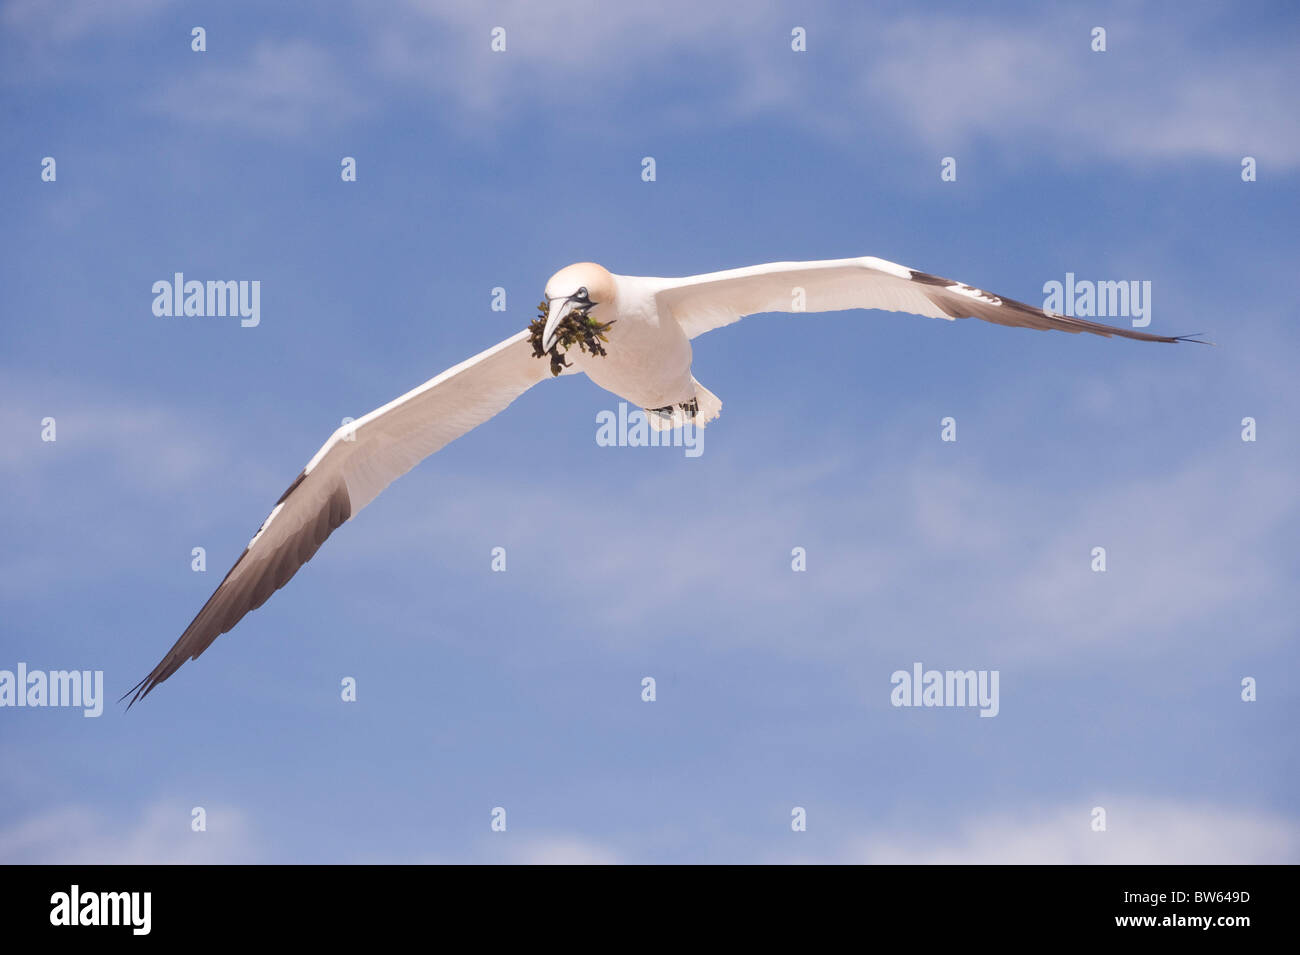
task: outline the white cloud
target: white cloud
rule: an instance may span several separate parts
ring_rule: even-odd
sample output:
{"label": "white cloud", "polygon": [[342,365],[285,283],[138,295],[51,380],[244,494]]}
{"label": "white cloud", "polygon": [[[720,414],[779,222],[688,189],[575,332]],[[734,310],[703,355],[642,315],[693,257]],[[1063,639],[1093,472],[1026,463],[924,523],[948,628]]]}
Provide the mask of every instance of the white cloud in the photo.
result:
{"label": "white cloud", "polygon": [[609,849],[589,840],[572,836],[554,836],[535,839],[509,849],[507,856],[513,864],[533,865],[606,865],[619,864],[619,856]]}
{"label": "white cloud", "polygon": [[[1300,78],[1284,39],[1262,52],[1219,35],[1207,39],[1194,16],[1135,19],[1126,11],[1095,11],[1110,26],[1110,52],[1091,53],[1089,27],[1068,16],[1034,10],[1023,15],[909,14],[900,16],[846,5],[806,21],[772,4],[750,4],[739,18],[730,4],[677,0],[656,4],[595,5],[584,0],[539,4],[521,0],[471,6],[449,0],[408,0],[401,12],[385,22],[366,18],[375,69],[390,80],[430,90],[469,111],[499,111],[544,103],[558,115],[584,117],[596,127],[621,122],[645,128],[659,118],[673,128],[733,122],[761,112],[857,145],[863,136],[915,144],[944,156],[977,143],[1013,149],[1018,160],[1047,150],[1068,163],[1089,155],[1146,165],[1167,158],[1232,161],[1250,153],[1287,168],[1300,163],[1300,129],[1291,119],[1291,92]],[[789,31],[795,21],[811,23],[808,53],[791,54]],[[503,55],[489,51],[489,29],[505,27],[509,46]],[[815,62],[820,79],[813,83],[798,56]]]}
{"label": "white cloud", "polygon": [[300,39],[281,41],[262,40],[254,46],[246,62],[236,66],[203,66],[190,76],[178,78],[150,100],[152,108],[190,124],[239,128],[265,135],[298,135],[317,125],[343,122],[363,112],[364,102],[344,78],[343,71],[331,53],[319,45]]}
{"label": "white cloud", "polygon": [[[407,109],[401,91],[443,113],[438,120],[463,133],[497,128],[502,113],[544,107],[547,124],[584,123],[596,132],[619,126],[660,133],[742,121],[760,113],[857,147],[864,137],[947,156],[976,145],[999,148],[1015,162],[1048,152],[1063,163],[1094,157],[1147,166],[1165,159],[1204,159],[1235,164],[1248,153],[1279,169],[1300,165],[1300,126],[1291,121],[1293,91],[1300,75],[1285,38],[1240,41],[1225,36],[1193,14],[1101,8],[1094,13],[1110,29],[1108,53],[1090,52],[1088,25],[1072,15],[1034,10],[1018,15],[890,14],[849,5],[795,19],[776,2],[748,4],[740,17],[730,3],[671,0],[656,4],[594,4],[587,0],[508,0],[474,5],[449,0],[408,0],[383,10],[357,3],[350,17],[316,24],[356,33],[356,46],[323,39],[247,39],[251,51],[237,67],[199,58],[191,74],[174,77],[146,105],[177,120],[281,137],[348,121],[374,108]],[[56,5],[44,0],[16,0],[3,9],[3,22],[36,49],[64,46],[157,14],[166,0],[128,0],[110,7],[88,0]],[[789,35],[793,20],[807,19],[809,52],[792,54]],[[497,25],[507,29],[507,52],[491,52],[489,31]],[[465,121],[465,113],[486,115],[488,126]],[[95,73],[64,62],[85,79]],[[49,65],[29,60],[28,71]]]}
{"label": "white cloud", "polygon": [[[1238,468],[1230,456],[1208,455],[1163,463],[1158,486],[1145,474],[1108,475],[1062,490],[1049,467],[1028,476],[993,459],[950,465],[922,452],[908,462],[884,453],[867,465],[855,455],[775,461],[753,470],[714,460],[700,471],[689,513],[646,507],[663,496],[662,476],[654,473],[600,499],[601,521],[565,521],[562,546],[557,544],[552,491],[543,477],[528,484],[431,468],[412,474],[399,496],[359,515],[343,561],[421,567],[440,560],[443,574],[463,574],[465,557],[507,541],[515,554],[544,555],[546,572],[524,582],[544,604],[599,592],[604,600],[583,602],[586,618],[623,636],[654,631],[643,624],[693,597],[691,631],[718,644],[774,643],[790,652],[843,658],[859,651],[866,608],[875,645],[924,633],[932,648],[998,653],[1027,663],[1073,658],[1084,648],[1126,646],[1129,653],[1153,654],[1178,644],[1186,654],[1190,632],[1245,601],[1255,609],[1253,640],[1275,639],[1288,620],[1288,528],[1300,515],[1289,472],[1276,463]],[[790,548],[816,538],[806,574],[789,572]],[[970,646],[971,621],[996,622],[975,651]],[[1107,573],[1091,571],[1091,547],[1108,547]],[[894,448],[890,435],[867,435],[874,448]],[[736,607],[761,625],[736,628]],[[798,611],[811,601],[819,608],[815,624]],[[510,501],[508,540],[502,526],[501,501]],[[612,449],[609,454],[650,454],[653,449]],[[844,485],[847,471],[857,475],[858,489]]]}
{"label": "white cloud", "polygon": [[[1150,798],[1112,798],[1039,812],[1031,810],[991,814],[970,818],[953,833],[884,831],[854,838],[839,861],[878,864],[1107,864],[1111,865],[1294,864],[1300,860],[1300,828],[1294,820],[1272,814]],[[1093,805],[1105,808],[1107,829],[1098,833],[1091,828]]]}
{"label": "white cloud", "polygon": [[[134,559],[148,560],[149,534],[140,532],[141,514],[151,528],[175,519],[200,528],[215,518],[210,504],[196,509],[195,489],[215,479],[267,495],[267,509],[287,480],[234,436],[212,429],[205,417],[161,404],[144,404],[117,388],[18,373],[6,378],[0,389],[0,476],[4,481],[9,509],[2,524],[25,545],[0,552],[0,599],[57,592],[77,582],[121,573]],[[43,419],[54,418],[57,441],[42,441]],[[247,516],[247,533],[256,529],[261,517]],[[191,543],[178,550],[188,566]],[[75,548],[77,559],[69,559],[70,547]]]}
{"label": "white cloud", "polygon": [[[1208,616],[1241,605],[1254,607],[1256,629],[1271,624],[1269,599],[1287,591],[1283,576],[1290,572],[1276,562],[1285,547],[1282,530],[1298,516],[1290,475],[1262,466],[1232,476],[1230,467],[1200,463],[1161,476],[1157,488],[1145,479],[1130,480],[1073,501],[1054,525],[1041,517],[1037,526],[1050,527],[1034,553],[1022,553],[1008,569],[1013,577],[1011,606],[1021,613],[1025,653],[1046,636],[1078,645],[1174,638]],[[1105,574],[1092,573],[1089,565],[1092,546],[1108,546],[1108,568]]]}
{"label": "white cloud", "polygon": [[[0,425],[9,439],[0,444],[0,472],[15,480],[30,480],[35,491],[60,467],[76,466],[103,479],[108,473],[142,493],[179,489],[218,465],[218,456],[211,442],[175,413],[160,407],[148,407],[110,395],[94,396],[81,388],[64,389],[55,384],[32,384],[32,389],[22,394],[14,387],[0,415]],[[56,441],[42,441],[43,419],[54,418]]]}
{"label": "white cloud", "polygon": [[[621,856],[611,849],[593,840],[569,833],[553,833],[534,836],[523,836],[510,831],[496,834],[479,842],[471,857],[465,858],[452,854],[418,857],[412,863],[423,865],[476,864],[540,865],[615,865],[624,863]],[[396,860],[389,858],[367,857],[360,860],[365,864],[390,864]]]}
{"label": "white cloud", "polygon": [[[1089,51],[1089,32],[1072,19],[1050,17],[1033,22],[978,16],[930,15],[879,25],[878,55],[861,78],[862,99],[885,106],[895,122],[934,149],[949,155],[973,143],[1002,144],[1023,156],[1045,147],[1064,159],[1098,155],[1121,161],[1204,158],[1236,163],[1247,153],[1290,168],[1300,162],[1300,130],[1292,120],[1291,93],[1298,79],[1294,60],[1280,44],[1270,56],[1226,42],[1197,44],[1186,32],[1187,20],[1144,25],[1109,17],[1111,50],[1103,54]],[[1178,63],[1179,69],[1161,68],[1166,59]]]}
{"label": "white cloud", "polygon": [[[600,110],[629,91],[686,82],[692,89],[674,100],[690,108],[678,112],[669,101],[662,108],[684,122],[699,121],[701,98],[715,108],[710,116],[735,115],[798,98],[789,77],[774,69],[777,57],[789,57],[789,26],[774,26],[774,3],[748,3],[743,18],[729,4],[671,0],[653,4],[594,4],[587,0],[562,0],[545,4],[516,0],[470,5],[449,0],[407,0],[399,14],[386,22],[369,21],[375,67],[391,79],[450,94],[459,105],[470,110],[511,107],[527,101]],[[497,54],[490,49],[490,30],[498,26],[506,30],[507,50]]]}
{"label": "white cloud", "polygon": [[84,38],[93,31],[122,29],[141,19],[153,15],[169,4],[171,0],[118,0],[112,3],[104,3],[99,0],[11,0],[0,13],[0,19],[7,28],[24,37],[28,44],[38,47],[64,44]]}
{"label": "white cloud", "polygon": [[207,832],[191,831],[191,806],[159,802],[147,808],[135,822],[111,819],[102,813],[76,804],[35,814],[0,831],[0,862],[5,864],[108,865],[163,864],[230,864],[258,862],[261,853],[245,813],[226,807],[207,807]]}

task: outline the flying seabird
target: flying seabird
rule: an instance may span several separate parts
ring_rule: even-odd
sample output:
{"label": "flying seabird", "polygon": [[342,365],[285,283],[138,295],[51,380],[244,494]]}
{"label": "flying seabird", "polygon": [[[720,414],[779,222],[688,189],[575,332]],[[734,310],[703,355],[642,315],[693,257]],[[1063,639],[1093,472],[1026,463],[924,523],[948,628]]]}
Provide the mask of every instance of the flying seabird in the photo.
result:
{"label": "flying seabird", "polygon": [[806,262],[781,262],[672,279],[616,275],[590,261],[571,265],[554,274],[545,286],[544,320],[453,367],[411,391],[335,431],[286,490],[217,589],[157,666],[127,694],[133,705],[287,583],[336,528],[357,514],[392,482],[427,457],[497,414],[532,386],[554,374],[584,373],[599,386],[646,410],[649,423],[657,429],[706,424],[718,416],[722,402],[693,377],[691,339],[755,313],[880,309],[950,320],[973,317],[1003,325],[1163,342],[1198,341],[1190,336],[1166,337],[1062,315],[873,257]]}

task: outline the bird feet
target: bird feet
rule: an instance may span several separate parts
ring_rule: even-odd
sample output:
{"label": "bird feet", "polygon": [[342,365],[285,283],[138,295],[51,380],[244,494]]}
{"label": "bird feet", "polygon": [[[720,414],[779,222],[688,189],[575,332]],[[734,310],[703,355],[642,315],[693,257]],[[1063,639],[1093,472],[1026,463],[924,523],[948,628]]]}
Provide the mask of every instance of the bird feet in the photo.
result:
{"label": "bird feet", "polygon": [[698,398],[692,398],[689,402],[666,406],[659,408],[649,409],[645,409],[647,414],[653,414],[664,420],[672,420],[674,408],[680,408],[685,414],[687,421],[693,419],[697,414],[699,410]]}

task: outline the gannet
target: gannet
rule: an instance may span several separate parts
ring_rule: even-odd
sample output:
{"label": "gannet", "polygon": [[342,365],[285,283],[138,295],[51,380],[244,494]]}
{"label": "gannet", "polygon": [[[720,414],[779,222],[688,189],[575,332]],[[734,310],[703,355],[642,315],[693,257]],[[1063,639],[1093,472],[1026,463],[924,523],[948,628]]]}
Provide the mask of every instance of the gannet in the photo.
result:
{"label": "gannet", "polygon": [[805,262],[780,262],[677,278],[620,276],[591,261],[570,265],[555,273],[545,285],[545,322],[538,345],[528,330],[521,332],[447,370],[414,389],[334,432],[289,486],[213,594],[158,665],[126,694],[133,705],[286,584],[338,526],[354,517],[387,486],[434,452],[498,414],[526,391],[554,373],[546,354],[553,353],[565,318],[606,325],[604,353],[569,348],[554,367],[561,374],[584,373],[601,388],[645,409],[654,428],[705,426],[718,416],[723,403],[693,376],[692,339],[756,313],[879,309],[949,320],[974,317],[1002,325],[1122,337],[1151,342],[1198,341],[1193,336],[1161,336],[1065,316],[874,257]]}

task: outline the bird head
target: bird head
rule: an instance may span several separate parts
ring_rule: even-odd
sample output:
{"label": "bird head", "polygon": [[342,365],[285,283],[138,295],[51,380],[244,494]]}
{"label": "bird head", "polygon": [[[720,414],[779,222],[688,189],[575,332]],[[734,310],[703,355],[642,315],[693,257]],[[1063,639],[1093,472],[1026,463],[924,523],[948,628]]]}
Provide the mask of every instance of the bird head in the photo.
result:
{"label": "bird head", "polygon": [[549,350],[555,340],[557,327],[566,315],[573,312],[586,316],[599,306],[604,315],[612,314],[615,295],[615,287],[612,275],[600,265],[588,261],[567,266],[556,273],[547,281],[544,294],[549,308],[543,335],[543,350]]}

